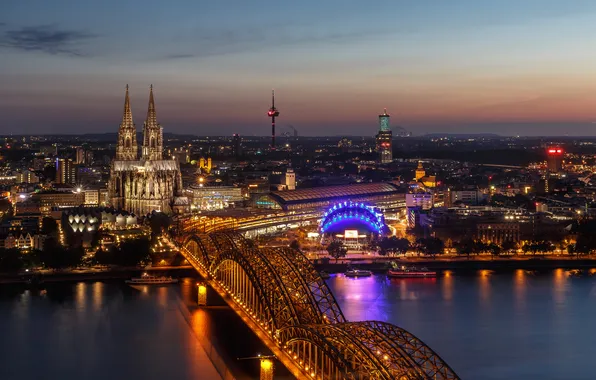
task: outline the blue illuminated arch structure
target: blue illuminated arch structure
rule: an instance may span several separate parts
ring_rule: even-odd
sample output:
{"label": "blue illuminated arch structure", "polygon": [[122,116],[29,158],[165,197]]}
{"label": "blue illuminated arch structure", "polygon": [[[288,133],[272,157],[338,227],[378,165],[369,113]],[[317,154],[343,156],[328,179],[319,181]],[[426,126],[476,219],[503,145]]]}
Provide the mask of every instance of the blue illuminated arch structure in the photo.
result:
{"label": "blue illuminated arch structure", "polygon": [[325,213],[320,224],[320,230],[322,234],[326,233],[335,226],[341,223],[352,221],[358,222],[367,225],[370,229],[371,232],[381,235],[386,233],[389,231],[384,219],[382,212],[376,208],[362,203],[348,201],[344,201],[331,206]]}

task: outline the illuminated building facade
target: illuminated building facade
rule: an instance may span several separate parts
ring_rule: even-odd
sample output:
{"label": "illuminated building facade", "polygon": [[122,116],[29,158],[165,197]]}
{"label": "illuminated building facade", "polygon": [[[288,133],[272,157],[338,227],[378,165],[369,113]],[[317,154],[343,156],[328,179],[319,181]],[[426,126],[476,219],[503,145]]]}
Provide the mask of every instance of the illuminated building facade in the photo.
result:
{"label": "illuminated building facade", "polygon": [[76,192],[70,191],[68,192],[49,190],[32,194],[32,199],[39,204],[40,212],[45,215],[49,215],[53,208],[67,208],[76,207],[84,204],[85,200],[85,196],[83,192]]}
{"label": "illuminated building facade", "polygon": [[26,170],[16,173],[16,183],[28,183],[26,184],[35,183],[39,183],[39,178],[34,172],[25,169]]}
{"label": "illuminated building facade", "polygon": [[477,238],[485,242],[500,244],[506,241],[519,242],[520,240],[521,232],[519,223],[511,222],[513,223],[479,223],[477,226]]}
{"label": "illuminated building facade", "polygon": [[289,190],[295,190],[296,186],[296,175],[292,168],[288,168],[285,172],[279,172],[275,171],[269,176],[269,180],[271,187],[278,191]]}
{"label": "illuminated building facade", "polygon": [[199,168],[201,173],[207,174],[211,173],[212,167],[212,161],[211,157],[200,157],[199,162]]}
{"label": "illuminated building facade", "polygon": [[383,164],[392,162],[393,159],[392,154],[392,132],[390,128],[390,116],[385,109],[384,113],[379,116],[379,130],[376,136],[376,151],[377,149],[379,163]]}
{"label": "illuminated building facade", "polygon": [[343,240],[345,247],[353,249],[362,249],[365,242],[372,238],[382,236],[389,232],[382,212],[376,208],[362,203],[347,201],[343,201],[335,204],[326,211],[323,216],[320,223],[320,234],[334,239],[339,238]]}
{"label": "illuminated building facade", "polygon": [[191,185],[190,189],[185,190],[191,205],[191,209],[202,210],[215,210],[227,208],[235,204],[244,200],[242,193],[242,189],[239,187],[227,186],[204,186],[200,185]]}
{"label": "illuminated building facade", "polygon": [[415,176],[414,180],[418,183],[427,188],[433,188],[437,186],[437,183],[436,176],[427,176],[424,168],[422,164],[423,163],[419,161],[417,167],[415,171]]}
{"label": "illuminated building facade", "polygon": [[177,159],[179,163],[189,163],[190,161],[190,153],[188,148],[186,147],[182,147],[178,148],[173,149],[175,150],[169,151],[169,153],[172,158]]}
{"label": "illuminated building facade", "polygon": [[549,173],[554,174],[560,173],[562,170],[562,164],[564,152],[560,147],[549,147],[547,150],[547,169]]}
{"label": "illuminated building facade", "polygon": [[424,210],[427,210],[432,208],[434,204],[434,198],[433,194],[427,193],[414,193],[410,194],[406,194],[406,207],[411,208],[418,207]]}
{"label": "illuminated building facade", "polygon": [[62,184],[75,184],[76,170],[75,165],[71,159],[56,158],[56,172],[55,183]]}
{"label": "illuminated building facade", "polygon": [[155,211],[167,213],[177,213],[186,211],[188,207],[188,202],[182,195],[182,180],[178,159],[163,159],[163,129],[157,122],[153,92],[151,86],[147,116],[143,129],[143,142],[140,160],[138,156],[138,150],[136,140],[136,128],[133,122],[127,85],[123,118],[119,129],[116,159],[111,162],[110,177],[108,187],[110,202],[113,207],[131,212],[137,215],[145,215]]}

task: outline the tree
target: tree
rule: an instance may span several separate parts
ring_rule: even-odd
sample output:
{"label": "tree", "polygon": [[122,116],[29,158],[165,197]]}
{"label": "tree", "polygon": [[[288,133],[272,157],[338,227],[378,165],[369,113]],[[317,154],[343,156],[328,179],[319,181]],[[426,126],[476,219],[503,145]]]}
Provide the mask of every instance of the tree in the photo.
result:
{"label": "tree", "polygon": [[155,212],[150,215],[149,219],[149,223],[153,236],[160,235],[163,231],[167,231],[172,222],[171,218],[167,215],[163,213],[159,212]]}
{"label": "tree", "polygon": [[410,248],[410,242],[405,238],[397,238],[395,235],[390,237],[385,237],[376,243],[378,247],[379,253],[380,255],[384,256],[388,254],[394,255],[395,254],[405,254]]}
{"label": "tree", "polygon": [[297,241],[299,240],[293,240],[289,245],[289,247],[295,250],[300,251],[301,251],[301,247],[299,242]]}
{"label": "tree", "polygon": [[386,237],[383,237],[383,238],[377,241],[378,252],[380,256],[385,256],[390,252],[392,251],[393,244],[390,238]]}
{"label": "tree", "polygon": [[115,248],[113,259],[113,264],[124,266],[135,266],[149,262],[150,258],[149,254],[150,246],[150,241],[145,238],[140,238],[138,239],[130,240],[122,242],[117,248]]}
{"label": "tree", "polygon": [[347,248],[345,247],[344,246],[342,242],[338,240],[333,240],[335,241],[330,242],[326,248],[327,251],[331,257],[335,258],[336,262],[339,258],[344,257],[346,256],[347,252]]}
{"label": "tree", "polygon": [[17,249],[0,249],[0,272],[4,272],[11,273],[19,272],[24,266],[24,262],[22,259],[22,253]]}
{"label": "tree", "polygon": [[368,251],[375,252],[379,251],[380,248],[379,243],[380,245],[380,240],[376,238],[373,238],[368,241],[367,248]]}
{"label": "tree", "polygon": [[475,244],[473,239],[465,239],[455,243],[454,246],[457,250],[458,254],[465,255],[469,258],[470,254],[475,253]]}
{"label": "tree", "polygon": [[[410,242],[408,239],[404,238],[398,238],[392,237],[395,239],[394,244],[394,252],[398,254],[406,254],[407,252],[411,247]],[[437,238],[432,238],[435,239]]]}
{"label": "tree", "polygon": [[47,217],[43,217],[41,224],[41,233],[47,235],[52,235],[56,236],[56,235],[58,231],[58,227],[56,222],[53,218]]}
{"label": "tree", "polygon": [[577,238],[573,250],[574,253],[578,255],[586,255],[590,254],[596,250],[596,238],[593,234],[587,235],[589,234],[580,233]]}
{"label": "tree", "polygon": [[489,243],[486,248],[487,248],[488,252],[490,252],[493,257],[501,254],[503,250],[501,246],[500,246],[495,243]]}
{"label": "tree", "polygon": [[[545,253],[553,250],[554,249],[554,245],[550,242],[546,241],[529,241],[523,245],[522,249],[525,253],[530,252],[534,255],[537,253]],[[576,243],[576,249],[578,248]],[[582,249],[581,246],[580,249]]]}
{"label": "tree", "polygon": [[513,241],[509,240],[505,241],[501,244],[501,246],[502,250],[506,253],[509,253],[513,251],[517,248],[517,243]]}
{"label": "tree", "polygon": [[419,248],[419,250],[425,254],[433,256],[433,257],[444,252],[444,243],[441,239],[434,237],[428,238],[421,238],[416,241],[416,243]]}
{"label": "tree", "polygon": [[98,264],[103,265],[110,265],[114,263],[114,257],[113,250],[105,250],[105,251],[100,248],[96,252],[94,257],[94,261]]}
{"label": "tree", "polygon": [[84,254],[84,250],[80,248],[67,249],[57,244],[54,238],[48,238],[44,243],[44,250],[40,252],[40,260],[47,268],[58,269],[62,269],[70,267],[75,267],[81,264]]}

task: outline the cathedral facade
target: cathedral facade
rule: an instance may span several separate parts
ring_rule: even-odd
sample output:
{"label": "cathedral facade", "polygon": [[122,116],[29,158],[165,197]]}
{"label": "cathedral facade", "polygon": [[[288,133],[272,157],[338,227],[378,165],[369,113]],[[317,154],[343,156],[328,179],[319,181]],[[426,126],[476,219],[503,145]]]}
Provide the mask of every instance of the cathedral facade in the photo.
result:
{"label": "cathedral facade", "polygon": [[111,163],[108,191],[111,205],[116,208],[128,211],[139,216],[146,215],[155,210],[169,214],[185,212],[189,202],[182,195],[182,179],[178,161],[174,159],[163,159],[163,128],[157,122],[152,85],[150,89],[148,112],[143,127],[143,134],[140,158],[137,140],[137,131],[132,116],[130,105],[128,85],[126,91],[123,118],[119,128],[115,159]]}

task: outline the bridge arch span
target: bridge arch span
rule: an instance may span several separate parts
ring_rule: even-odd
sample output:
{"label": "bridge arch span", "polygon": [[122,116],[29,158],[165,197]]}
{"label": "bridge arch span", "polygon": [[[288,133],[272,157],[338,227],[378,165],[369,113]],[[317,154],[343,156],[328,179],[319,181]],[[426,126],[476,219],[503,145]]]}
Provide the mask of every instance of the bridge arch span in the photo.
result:
{"label": "bridge arch span", "polygon": [[182,253],[187,259],[243,318],[248,317],[255,323],[248,323],[253,330],[267,333],[259,335],[293,373],[300,373],[299,378],[324,379],[395,379],[400,380],[439,379],[454,380],[459,378],[451,368],[431,349],[419,339],[405,330],[391,324],[377,321],[347,322],[333,295],[312,264],[303,254],[290,248],[272,248],[260,249],[237,233],[218,232],[209,234],[188,236],[180,240]]}
{"label": "bridge arch span", "polygon": [[[222,281],[221,266],[225,261],[233,261],[240,265],[242,270],[247,274],[250,284],[256,291],[258,298],[262,300],[262,305],[268,326],[271,326],[266,330],[273,335],[278,329],[300,323],[300,314],[293,296],[284,282],[279,270],[262,251],[251,247],[240,234],[226,234],[216,233],[211,234],[220,250],[211,264],[210,271],[218,281]],[[237,297],[247,297],[249,288],[243,289],[235,287],[242,292]],[[234,281],[233,277],[227,281]]]}
{"label": "bridge arch span", "polygon": [[206,240],[209,239],[207,236],[200,237],[199,235],[194,235],[194,234],[187,237],[182,243],[182,247],[188,250],[198,261],[203,267],[207,271],[213,258],[210,255],[210,251],[206,244]]}
{"label": "bridge arch span", "polygon": [[294,279],[299,285],[296,285],[305,296],[312,307],[316,308],[319,316],[319,323],[334,323],[345,322],[346,320],[335,298],[326,283],[321,277],[319,273],[313,266],[309,259],[302,252],[286,247],[270,249],[270,250],[281,258],[279,266],[281,269],[285,266],[291,268]]}
{"label": "bridge arch span", "polygon": [[[373,351],[355,336],[335,325],[306,325],[296,326],[283,330],[280,334],[280,342],[288,354],[292,356],[299,366],[310,372],[311,377],[318,379],[353,379],[357,380],[366,379],[396,379],[382,362],[383,358],[375,355]],[[325,358],[333,358],[331,366],[325,364]]]}

